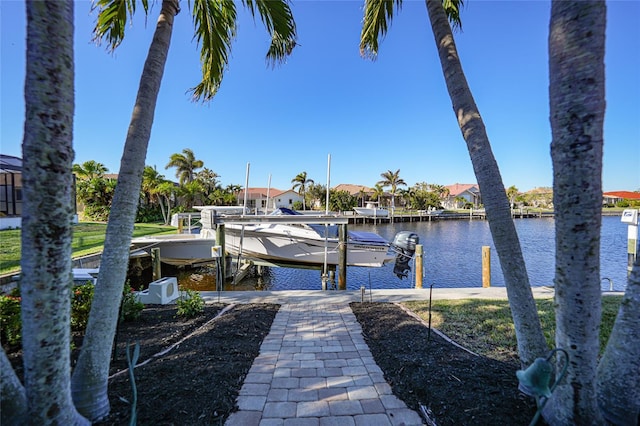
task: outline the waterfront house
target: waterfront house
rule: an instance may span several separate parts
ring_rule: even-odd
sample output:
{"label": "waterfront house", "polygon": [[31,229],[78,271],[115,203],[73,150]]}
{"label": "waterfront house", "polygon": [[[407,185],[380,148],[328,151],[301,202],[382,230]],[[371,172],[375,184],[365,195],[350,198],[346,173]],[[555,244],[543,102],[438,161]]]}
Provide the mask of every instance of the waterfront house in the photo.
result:
{"label": "waterfront house", "polygon": [[622,191],[614,191],[608,192],[603,193],[603,204],[608,205],[614,205],[620,202],[627,201],[633,201],[640,202],[640,192]]}
{"label": "waterfront house", "polygon": [[462,184],[456,183],[456,184],[444,186],[449,192],[447,196],[442,200],[442,204],[445,209],[456,209],[465,207],[465,205],[471,205],[475,208],[479,208],[482,203],[479,187],[477,184]]}
{"label": "waterfront house", "polygon": [[[264,212],[268,209],[269,212],[281,207],[292,208],[294,203],[298,202],[302,202],[302,196],[291,189],[285,190],[280,190],[275,188],[257,187],[247,189],[247,206],[253,211]],[[245,190],[240,190],[238,197],[238,205],[244,205]]]}

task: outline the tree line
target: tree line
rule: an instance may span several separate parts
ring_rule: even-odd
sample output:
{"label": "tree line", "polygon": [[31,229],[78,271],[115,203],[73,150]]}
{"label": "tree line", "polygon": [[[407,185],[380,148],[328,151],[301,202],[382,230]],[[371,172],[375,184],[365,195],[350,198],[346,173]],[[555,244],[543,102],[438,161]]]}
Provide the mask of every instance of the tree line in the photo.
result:
{"label": "tree line", "polygon": [[[244,188],[238,184],[222,185],[216,172],[204,166],[204,162],[196,158],[194,151],[186,147],[182,152],[172,154],[164,169],[174,168],[177,183],[168,179],[153,166],[146,165],[143,171],[139,202],[135,222],[161,222],[169,225],[172,214],[192,210],[193,205],[236,205],[240,204],[239,195]],[[397,207],[412,210],[442,209],[443,200],[449,196],[449,189],[440,184],[419,182],[409,187],[401,177],[399,170],[380,173],[381,179],[368,191],[362,190],[357,194],[331,188],[329,194],[329,210],[334,211],[349,211],[372,200],[382,207]],[[76,195],[85,219],[107,222],[116,186],[117,179],[109,176],[105,165],[94,160],[72,165],[76,179]],[[294,202],[293,209],[326,209],[326,185],[318,184],[303,171],[291,179],[292,187],[302,198],[302,202]],[[534,205],[532,198],[520,193],[513,185],[506,190],[512,206]],[[456,208],[468,208],[470,204],[464,197],[455,197]],[[537,197],[537,207],[541,198]]]}

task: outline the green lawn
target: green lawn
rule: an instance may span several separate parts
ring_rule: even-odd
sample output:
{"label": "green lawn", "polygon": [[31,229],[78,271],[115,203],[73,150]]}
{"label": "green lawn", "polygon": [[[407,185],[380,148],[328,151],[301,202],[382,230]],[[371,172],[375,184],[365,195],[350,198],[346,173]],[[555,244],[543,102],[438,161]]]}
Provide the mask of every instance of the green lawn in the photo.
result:
{"label": "green lawn", "polygon": [[[83,222],[73,226],[72,257],[78,257],[101,252],[104,244],[106,229],[106,224],[102,223],[87,222]],[[21,231],[18,229],[0,231],[0,274],[4,274],[19,271],[20,267],[21,245]],[[166,233],[176,233],[176,228],[168,226],[151,224],[136,224],[134,227],[133,237],[153,234]]]}
{"label": "green lawn", "polygon": [[[462,300],[432,300],[431,323],[433,327],[440,330],[456,342],[479,354],[500,360],[513,360],[517,355],[517,348],[514,325],[511,316],[508,300],[466,299]],[[602,296],[602,320],[600,334],[600,354],[602,354],[608,340],[623,296]],[[536,299],[541,324],[550,348],[555,347],[555,316],[553,304],[553,299]],[[403,304],[427,322],[429,315],[429,301],[414,301]]]}

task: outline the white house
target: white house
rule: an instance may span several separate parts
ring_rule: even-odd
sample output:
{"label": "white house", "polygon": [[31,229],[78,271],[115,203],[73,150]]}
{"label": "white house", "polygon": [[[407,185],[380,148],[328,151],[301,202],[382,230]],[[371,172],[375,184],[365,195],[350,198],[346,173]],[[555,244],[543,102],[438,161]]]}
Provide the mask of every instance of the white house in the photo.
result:
{"label": "white house", "polygon": [[[454,209],[463,207],[464,204],[471,203],[474,208],[478,208],[482,202],[479,187],[477,184],[462,184],[456,183],[456,184],[444,186],[449,190],[449,194],[442,202],[444,209]],[[466,200],[463,202],[460,200]]]}
{"label": "white house", "polygon": [[[296,192],[290,189],[284,191],[274,188],[248,188],[247,195],[247,206],[253,211],[263,212],[267,211],[270,212],[280,207],[293,208],[293,204],[297,202],[297,201],[302,202],[302,196]],[[241,206],[244,202],[244,190],[240,190],[238,197],[238,202]]]}

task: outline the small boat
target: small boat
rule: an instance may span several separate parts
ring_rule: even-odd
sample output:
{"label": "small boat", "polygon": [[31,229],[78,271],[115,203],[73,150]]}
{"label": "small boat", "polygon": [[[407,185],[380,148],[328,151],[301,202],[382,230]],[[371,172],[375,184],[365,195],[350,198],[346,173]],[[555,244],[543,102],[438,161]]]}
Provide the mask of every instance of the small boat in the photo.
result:
{"label": "small boat", "polygon": [[[252,259],[256,259],[276,265],[316,267],[322,266],[326,260],[327,265],[338,265],[339,255],[338,225],[316,223],[322,218],[327,222],[337,219],[324,216],[313,217],[285,208],[281,208],[265,216],[257,216],[256,220],[263,218],[260,223],[241,224],[233,222],[233,218],[225,219],[225,249],[233,254]],[[370,232],[361,232],[347,231],[346,246],[347,266],[380,267],[394,259],[394,254],[390,250],[391,246],[389,242],[377,234]],[[214,232],[205,225],[201,233]],[[284,220],[269,221],[269,217],[279,217]]]}
{"label": "small boat", "polygon": [[367,217],[380,218],[388,217],[389,214],[387,209],[383,208],[380,208],[375,205],[378,203],[371,202],[367,202],[365,207],[353,207],[354,211],[359,215]]}

